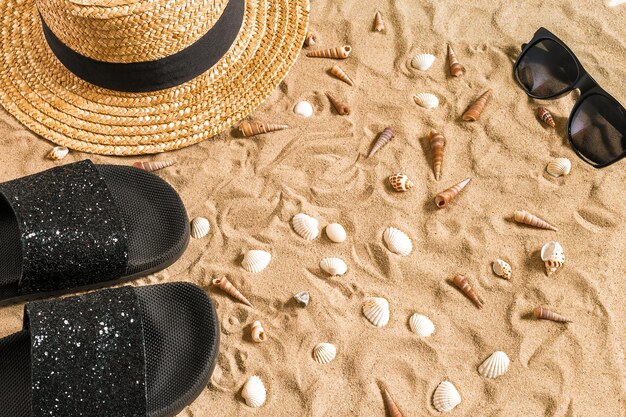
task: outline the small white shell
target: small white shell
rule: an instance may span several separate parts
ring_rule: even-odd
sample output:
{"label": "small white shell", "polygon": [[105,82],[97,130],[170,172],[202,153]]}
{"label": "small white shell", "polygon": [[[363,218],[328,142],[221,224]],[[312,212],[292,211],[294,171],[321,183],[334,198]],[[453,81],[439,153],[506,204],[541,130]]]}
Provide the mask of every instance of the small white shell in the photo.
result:
{"label": "small white shell", "polygon": [[346,231],[341,224],[336,223],[332,223],[327,225],[325,229],[327,235],[330,240],[336,243],[341,243],[345,241],[347,237]]}
{"label": "small white shell", "polygon": [[427,71],[431,67],[434,62],[436,58],[434,55],[426,53],[417,54],[412,60],[411,64],[413,67],[422,71]]}
{"label": "small white shell", "polygon": [[210,230],[210,226],[209,222],[206,218],[200,217],[195,217],[191,222],[190,229],[190,233],[192,237],[198,239],[202,238],[206,236]]}
{"label": "small white shell", "polygon": [[304,307],[308,306],[308,305],[310,301],[310,295],[307,291],[303,291],[294,295],[294,298],[298,304]]}
{"label": "small white shell", "polygon": [[547,243],[542,247],[541,252],[541,257],[544,262],[546,261],[565,262],[565,257],[563,247],[557,241],[552,241]]}
{"label": "small white shell", "polygon": [[336,348],[333,344],[327,343],[318,343],[313,350],[313,357],[315,361],[321,364],[326,364],[331,362],[336,356],[336,352],[337,352]]}
{"label": "small white shell", "polygon": [[570,160],[566,158],[556,158],[551,161],[547,164],[546,171],[554,177],[558,177],[567,175],[570,173],[572,165]]}
{"label": "small white shell", "polygon": [[69,151],[68,147],[56,146],[51,149],[47,155],[48,158],[52,160],[58,160],[62,159],[68,155]]}
{"label": "small white shell", "polygon": [[329,257],[321,260],[319,265],[321,269],[327,273],[332,276],[344,275],[347,271],[347,265],[342,259],[334,257]]}
{"label": "small white shell", "polygon": [[385,242],[387,246],[390,251],[403,256],[406,256],[410,254],[413,248],[412,242],[408,236],[403,232],[393,227],[389,227],[389,228],[385,230],[383,237]]}
{"label": "small white shell", "polygon": [[375,326],[380,328],[385,326],[388,323],[390,316],[389,302],[385,299],[380,297],[369,297],[364,300],[362,307],[362,311],[365,317]]}
{"label": "small white shell", "polygon": [[245,253],[242,263],[242,267],[248,272],[257,273],[263,271],[269,264],[271,260],[271,254],[265,251],[261,250],[251,250]]}
{"label": "small white shell", "polygon": [[294,109],[294,113],[296,114],[307,118],[312,116],[313,114],[313,107],[310,102],[304,101],[300,101],[295,105]]}
{"label": "small white shell", "polygon": [[496,351],[479,366],[478,371],[481,375],[487,378],[496,378],[504,374],[508,371],[510,360],[506,353],[501,351]]}
{"label": "small white shell", "polygon": [[292,220],[292,224],[294,229],[298,235],[307,240],[313,240],[317,238],[319,234],[319,224],[318,220],[303,213],[299,213],[294,216]]}
{"label": "small white shell", "polygon": [[250,377],[243,386],[241,394],[245,401],[248,406],[255,408],[261,407],[265,403],[267,394],[266,389],[262,381],[259,377],[255,375]]}
{"label": "small white shell", "polygon": [[497,260],[493,262],[492,267],[494,273],[499,276],[503,278],[508,280],[511,279],[512,273],[512,269],[511,267],[508,263],[501,259],[497,259]]}
{"label": "small white shell", "polygon": [[459,393],[456,388],[451,382],[447,381],[442,381],[437,387],[434,392],[433,399],[433,406],[440,412],[449,412],[461,403],[461,398]]}
{"label": "small white shell", "polygon": [[411,330],[415,333],[421,337],[428,337],[432,335],[435,330],[435,326],[433,322],[426,316],[415,313],[410,318],[409,322]]}
{"label": "small white shell", "polygon": [[414,96],[414,100],[418,105],[427,109],[432,109],[438,107],[439,103],[438,97],[433,94],[429,93],[419,93]]}

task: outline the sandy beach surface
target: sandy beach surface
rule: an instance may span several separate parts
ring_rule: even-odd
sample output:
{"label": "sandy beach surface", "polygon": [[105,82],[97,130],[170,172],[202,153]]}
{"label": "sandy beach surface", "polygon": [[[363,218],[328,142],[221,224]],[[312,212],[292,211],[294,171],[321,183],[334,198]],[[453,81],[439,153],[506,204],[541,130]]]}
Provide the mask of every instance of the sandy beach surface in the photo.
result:
{"label": "sandy beach surface", "polygon": [[[335,60],[300,57],[288,77],[250,119],[291,125],[291,129],[252,138],[240,138],[233,128],[211,141],[169,154],[128,159],[96,156],[75,152],[56,164],[43,156],[53,145],[29,132],[3,111],[0,121],[0,182],[89,157],[97,163],[129,164],[137,160],[176,158],[177,164],[158,173],[179,191],[191,217],[204,216],[210,220],[211,232],[205,239],[193,240],[184,256],[167,270],[138,281],[137,285],[186,280],[203,286],[216,303],[222,329],[221,353],[209,387],[180,416],[385,416],[379,385],[384,382],[405,416],[439,416],[431,401],[436,385],[448,378],[457,388],[463,400],[450,416],[624,416],[626,412],[624,345],[626,338],[626,160],[598,171],[581,161],[570,148],[566,134],[567,119],[578,94],[543,103],[528,98],[512,78],[512,66],[521,46],[543,25],[567,43],[596,81],[622,103],[626,105],[626,5],[608,9],[601,0],[538,1],[405,1],[311,0],[311,30],[318,34],[320,47],[352,45],[352,56],[338,63],[356,81],[353,88],[328,74]],[[323,232],[315,241],[305,241],[294,232],[289,221],[299,211],[317,218],[321,226],[340,222],[349,233],[346,243],[332,243]],[[391,302],[391,318],[388,326],[378,330],[361,315],[361,304],[366,296],[382,296]],[[267,403],[257,411],[243,404],[239,391],[248,377],[257,374],[264,380],[268,393]],[[561,242],[567,256],[563,270],[548,278],[538,252],[551,239]],[[442,132],[448,140],[441,180],[434,181],[427,137],[431,128]],[[497,349],[506,352],[512,361],[508,373],[493,381],[480,376],[476,368]],[[389,225],[401,229],[412,239],[413,251],[407,258],[389,252],[383,241],[383,232]],[[243,252],[262,248],[274,256],[268,268],[257,275],[241,268]],[[460,117],[469,103],[490,87],[495,94],[478,123],[465,123]],[[226,276],[254,303],[254,309],[236,303],[211,285],[211,277]],[[558,232],[522,227],[511,220],[515,210],[525,209],[558,226]],[[433,195],[469,176],[473,181],[446,210],[436,209]],[[457,273],[465,274],[486,303],[481,311],[447,281]],[[22,305],[0,308],[0,337],[21,329]],[[409,328],[408,319],[415,311],[430,317],[437,328],[431,338],[419,339]],[[329,278],[319,267],[320,259],[337,255],[349,264],[346,276]],[[314,362],[310,352],[319,341],[337,345],[337,358],[327,366]],[[568,325],[533,319],[530,312],[541,304],[574,320]],[[571,175],[553,179],[544,169],[552,157],[568,157],[572,163]],[[396,193],[388,186],[387,177],[396,172],[406,173],[417,186],[407,194]],[[467,72],[460,79],[449,76],[445,47],[450,41]],[[365,158],[377,134],[390,125],[397,136],[373,158]],[[437,55],[428,73],[411,68],[410,59],[421,51]],[[411,97],[421,91],[438,95],[440,106],[430,111],[417,106]],[[323,92],[331,91],[353,107],[350,116],[338,116]],[[538,122],[533,112],[542,103],[555,115],[557,129],[548,129]],[[509,282],[494,275],[490,264],[499,257],[509,262],[514,272]],[[269,338],[264,344],[252,343],[249,333],[252,321],[261,320]],[[299,100],[310,100],[316,113],[307,120],[291,111]],[[308,308],[297,307],[291,296],[306,289],[312,296]],[[387,28],[382,34],[372,30],[374,14],[380,9]]]}

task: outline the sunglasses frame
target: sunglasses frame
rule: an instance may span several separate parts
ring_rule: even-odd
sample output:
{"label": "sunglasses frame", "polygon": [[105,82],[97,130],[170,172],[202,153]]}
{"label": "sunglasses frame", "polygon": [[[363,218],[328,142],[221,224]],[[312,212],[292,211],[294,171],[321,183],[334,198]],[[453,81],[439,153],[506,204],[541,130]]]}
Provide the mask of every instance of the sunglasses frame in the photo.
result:
{"label": "sunglasses frame", "polygon": [[[580,96],[577,100],[568,118],[568,125],[567,129],[568,139],[573,150],[581,159],[595,168],[604,168],[626,157],[626,149],[617,158],[605,163],[597,163],[590,160],[579,151],[573,142],[571,132],[572,118],[586,99],[594,95],[599,95],[604,97],[611,101],[626,114],[626,109],[613,97],[598,84],[584,68],[576,56],[570,48],[554,34],[545,28],[541,27],[527,44],[522,45],[522,50],[515,62],[513,69],[514,77],[524,92],[530,97],[540,100],[548,100],[561,98],[577,88],[581,92]],[[518,67],[521,60],[532,47],[543,40],[550,40],[556,43],[565,51],[570,55],[576,65],[578,75],[576,80],[563,91],[548,97],[540,97],[529,92],[518,77]]]}

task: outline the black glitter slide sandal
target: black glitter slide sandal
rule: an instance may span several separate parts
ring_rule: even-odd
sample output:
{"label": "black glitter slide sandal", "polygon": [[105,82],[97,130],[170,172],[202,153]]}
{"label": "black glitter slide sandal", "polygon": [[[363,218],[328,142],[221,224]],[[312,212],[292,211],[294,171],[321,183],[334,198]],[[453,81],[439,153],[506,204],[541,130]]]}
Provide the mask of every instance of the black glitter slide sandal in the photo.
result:
{"label": "black glitter slide sandal", "polygon": [[131,166],[94,165],[89,159],[0,184],[0,306],[75,291],[101,288],[151,274],[169,266],[182,255],[189,241],[189,224],[185,208],[179,196],[171,186],[156,175]]}
{"label": "black glitter slide sandal", "polygon": [[201,288],[189,283],[169,283],[149,286],[106,289],[75,297],[32,302],[25,306],[23,330],[0,340],[0,417],[167,417],[176,415],[192,402],[207,386],[215,365],[219,347],[219,323],[213,303]]}

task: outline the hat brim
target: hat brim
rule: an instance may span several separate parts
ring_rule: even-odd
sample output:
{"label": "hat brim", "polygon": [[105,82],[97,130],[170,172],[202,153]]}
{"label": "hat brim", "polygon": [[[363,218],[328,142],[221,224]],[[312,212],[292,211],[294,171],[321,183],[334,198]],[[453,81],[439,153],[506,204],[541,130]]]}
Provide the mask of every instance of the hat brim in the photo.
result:
{"label": "hat brim", "polygon": [[65,68],[48,47],[34,0],[10,0],[0,3],[0,39],[2,46],[0,57],[0,104],[29,129],[59,145],[85,152],[109,155],[132,155],[157,153],[182,148],[210,138],[228,128],[248,115],[269,96],[286,75],[298,56],[306,35],[309,11],[309,0],[247,0],[242,28],[229,51],[207,72],[180,86],[151,93],[126,93],[101,88],[84,81]]}

